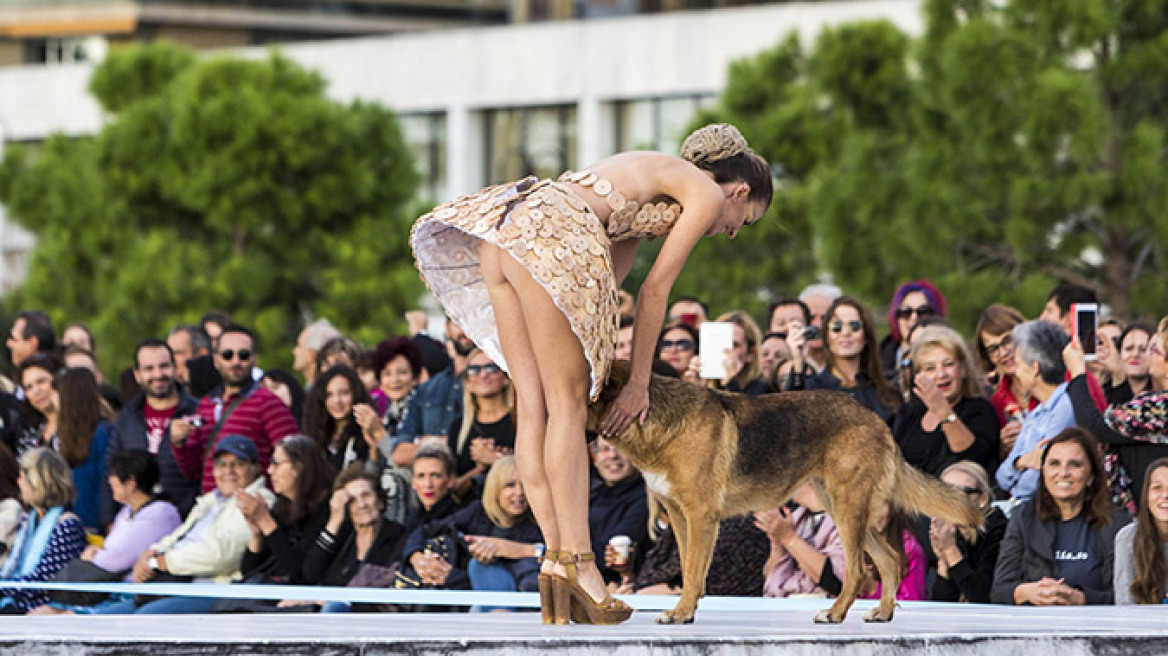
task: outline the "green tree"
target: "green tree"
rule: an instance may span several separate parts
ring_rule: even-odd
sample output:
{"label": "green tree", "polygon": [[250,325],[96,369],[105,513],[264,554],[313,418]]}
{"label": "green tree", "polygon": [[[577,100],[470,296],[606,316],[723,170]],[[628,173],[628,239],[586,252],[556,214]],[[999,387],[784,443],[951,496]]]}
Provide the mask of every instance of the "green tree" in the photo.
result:
{"label": "green tree", "polygon": [[0,167],[0,197],[15,219],[38,236],[26,284],[12,294],[9,307],[44,307],[57,322],[86,321],[94,330],[108,370],[128,364],[133,344],[144,336],[163,335],[174,322],[194,320],[206,309],[219,308],[257,329],[268,366],[289,361],[288,348],[306,317],[325,313],[343,330],[371,342],[405,326],[401,317],[422,291],[406,245],[417,176],[392,112],[368,103],[341,104],[325,97],[325,80],[276,53],[259,62],[226,56],[199,60],[175,46],[163,43],[117,51],[95,71],[90,87],[110,119],[97,136],[75,140],[55,135],[35,154],[12,147]]}
{"label": "green tree", "polygon": [[782,168],[774,213],[781,228],[738,237],[764,243],[781,233],[788,243],[761,248],[762,257],[788,258],[794,249],[801,259],[778,263],[759,262],[754,248],[729,247],[724,260],[687,267],[686,283],[697,289],[692,274],[711,281],[711,298],[745,304],[732,273],[717,272],[729,260],[758,271],[752,295],[768,297],[817,269],[827,270],[842,287],[881,309],[899,282],[930,277],[948,294],[955,324],[970,328],[987,303],[1002,300],[1036,316],[1049,290],[1060,281],[1093,286],[1120,316],[1159,314],[1168,283],[1163,267],[1168,236],[1168,170],[1164,162],[1168,85],[1168,13],[1161,3],[1133,0],[1071,3],[967,0],[926,0],[924,35],[913,40],[884,20],[827,28],[808,49],[792,35],[771,50],[732,66],[719,108],[710,117],[739,124],[759,152]]}

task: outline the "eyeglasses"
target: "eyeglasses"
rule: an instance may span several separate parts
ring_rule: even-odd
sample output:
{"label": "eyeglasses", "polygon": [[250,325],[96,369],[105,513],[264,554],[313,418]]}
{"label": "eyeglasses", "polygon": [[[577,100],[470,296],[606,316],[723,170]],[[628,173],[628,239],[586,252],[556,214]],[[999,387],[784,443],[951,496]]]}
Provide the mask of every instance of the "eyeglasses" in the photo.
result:
{"label": "eyeglasses", "polygon": [[1006,334],[998,343],[991,345],[987,343],[985,346],[986,354],[991,358],[998,354],[999,351],[1005,352],[1013,347],[1012,336]]}
{"label": "eyeglasses", "polygon": [[681,339],[677,340],[662,340],[659,344],[659,351],[676,350],[688,351],[695,349],[695,344],[693,340],[687,339]]}
{"label": "eyeglasses", "polygon": [[906,319],[916,314],[915,315],[921,318],[932,316],[936,313],[932,306],[926,304],[916,307],[902,307],[897,310],[897,318]]}
{"label": "eyeglasses", "polygon": [[251,359],[253,354],[249,349],[241,349],[237,351],[229,349],[218,352],[219,357],[225,361],[232,361],[237,356],[240,361],[247,361]]}
{"label": "eyeglasses", "polygon": [[835,320],[829,323],[829,328],[832,333],[841,333],[846,325],[850,332],[856,333],[861,332],[863,326],[863,322],[858,320],[853,320],[845,322],[840,320]]}
{"label": "eyeglasses", "polygon": [[502,371],[498,365],[493,363],[487,363],[489,364],[475,365],[470,365],[466,367],[466,372],[467,376],[472,376],[490,374],[496,374]]}
{"label": "eyeglasses", "polygon": [[959,486],[953,486],[958,490],[962,492],[968,496],[975,496],[981,494],[982,492],[981,490],[975,487]]}

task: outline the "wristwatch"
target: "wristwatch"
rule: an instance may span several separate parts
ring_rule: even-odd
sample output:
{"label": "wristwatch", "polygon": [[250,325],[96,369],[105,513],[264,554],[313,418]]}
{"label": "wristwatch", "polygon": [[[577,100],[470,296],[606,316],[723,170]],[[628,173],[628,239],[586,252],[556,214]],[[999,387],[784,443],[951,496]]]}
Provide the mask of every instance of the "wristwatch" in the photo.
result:
{"label": "wristwatch", "polygon": [[536,543],[532,545],[533,547],[534,556],[537,560],[541,560],[545,557],[546,548],[545,544],[541,543]]}
{"label": "wristwatch", "polygon": [[158,558],[156,556],[152,556],[147,560],[147,564],[149,568],[156,571],[160,570]]}
{"label": "wristwatch", "polygon": [[956,422],[958,419],[957,415],[953,412],[951,412],[940,422],[943,424],[948,424]]}

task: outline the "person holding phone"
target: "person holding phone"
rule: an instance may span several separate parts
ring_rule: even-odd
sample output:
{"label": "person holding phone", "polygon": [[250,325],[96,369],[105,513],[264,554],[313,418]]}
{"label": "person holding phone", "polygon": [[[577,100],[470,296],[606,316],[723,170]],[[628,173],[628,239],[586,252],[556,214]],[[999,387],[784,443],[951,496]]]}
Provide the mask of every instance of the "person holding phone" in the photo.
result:
{"label": "person holding phone", "polygon": [[791,331],[787,337],[792,353],[792,369],[785,387],[790,390],[815,389],[840,390],[851,394],[859,402],[875,412],[885,421],[891,423],[894,413],[900,408],[902,400],[883,374],[880,362],[873,315],[864,303],[846,296],[840,296],[828,308],[825,324],[827,331],[825,338],[826,365],[823,371],[804,379],[801,373],[804,363],[801,354],[805,336],[797,331]]}
{"label": "person holding phone", "polygon": [[762,339],[761,332],[752,318],[744,312],[736,310],[719,316],[715,321],[705,323],[699,331],[699,339],[707,344],[706,336],[714,333],[706,329],[718,326],[726,329],[720,333],[727,337],[709,348],[702,348],[717,366],[710,368],[707,362],[704,366],[699,355],[691,359],[689,369],[696,369],[710,387],[755,396],[776,391],[763,376],[759,345]]}

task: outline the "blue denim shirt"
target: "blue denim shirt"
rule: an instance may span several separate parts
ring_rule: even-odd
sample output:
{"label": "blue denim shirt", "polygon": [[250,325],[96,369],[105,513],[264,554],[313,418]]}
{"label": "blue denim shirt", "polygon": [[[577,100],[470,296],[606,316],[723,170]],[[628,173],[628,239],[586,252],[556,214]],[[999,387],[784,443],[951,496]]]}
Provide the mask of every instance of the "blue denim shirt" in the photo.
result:
{"label": "blue denim shirt", "polygon": [[400,427],[393,441],[394,447],[404,443],[412,443],[417,437],[425,435],[446,435],[453,420],[462,413],[463,382],[461,377],[455,375],[453,367],[449,367],[416,388]]}
{"label": "blue denim shirt", "polygon": [[1067,392],[1068,383],[1064,383],[1057,387],[1049,399],[1032,410],[1023,421],[1021,430],[1011,451],[999,467],[996,474],[996,480],[1002,489],[1010,493],[1012,497],[1022,500],[1029,500],[1036,492],[1041,474],[1040,470],[1032,469],[1020,471],[1015,468],[1015,461],[1033,449],[1044,439],[1055,437],[1066,428],[1076,426],[1072,402]]}

